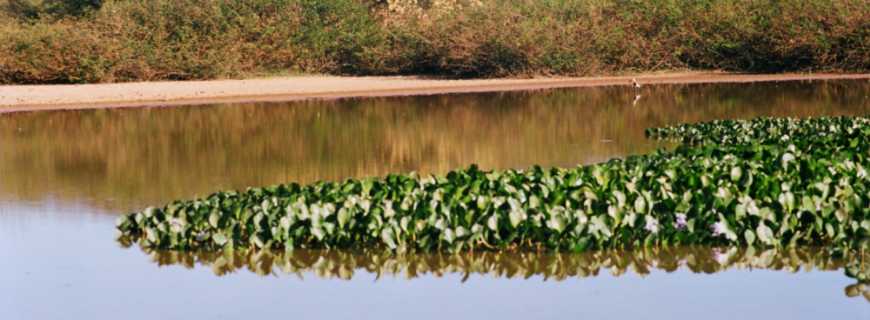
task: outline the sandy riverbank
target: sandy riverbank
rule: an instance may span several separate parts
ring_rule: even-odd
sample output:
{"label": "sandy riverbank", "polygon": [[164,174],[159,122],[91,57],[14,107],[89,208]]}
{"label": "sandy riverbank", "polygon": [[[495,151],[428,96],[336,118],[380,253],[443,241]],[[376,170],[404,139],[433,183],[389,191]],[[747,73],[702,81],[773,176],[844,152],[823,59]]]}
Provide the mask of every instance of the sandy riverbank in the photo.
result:
{"label": "sandy riverbank", "polygon": [[672,84],[814,80],[857,79],[870,79],[870,74],[739,74],[712,72],[684,72],[631,76],[564,78],[445,80],[414,77],[357,77],[307,76],[238,80],[122,83],[114,84],[0,86],[0,113],[22,111],[150,106],[168,106],[257,101],[285,101],[289,100],[395,96],[498,91],[527,90],[555,88],[630,85],[634,76],[643,84]]}

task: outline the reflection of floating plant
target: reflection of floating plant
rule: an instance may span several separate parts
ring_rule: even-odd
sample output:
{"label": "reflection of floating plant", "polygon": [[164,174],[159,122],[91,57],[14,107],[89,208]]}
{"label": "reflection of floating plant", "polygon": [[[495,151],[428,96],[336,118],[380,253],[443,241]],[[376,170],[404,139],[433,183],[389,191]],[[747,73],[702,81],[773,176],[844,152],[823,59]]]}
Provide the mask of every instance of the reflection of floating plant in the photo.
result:
{"label": "reflection of floating plant", "polygon": [[[615,276],[631,273],[643,276],[658,271],[670,273],[681,269],[696,273],[710,274],[733,269],[761,269],[791,272],[814,270],[832,271],[866,264],[870,256],[854,251],[844,257],[835,249],[802,247],[783,249],[682,247],[648,248],[624,251],[618,250],[590,251],[582,253],[536,252],[525,251],[513,252],[480,251],[456,253],[433,252],[429,253],[398,253],[380,250],[307,250],[278,251],[249,249],[213,252],[207,251],[170,251],[145,249],[158,265],[182,265],[190,269],[198,265],[210,266],[216,275],[221,276],[246,269],[262,276],[282,273],[303,276],[303,273],[312,273],[321,278],[351,279],[356,273],[373,274],[379,278],[385,276],[403,277],[409,279],[430,275],[439,277],[449,274],[462,275],[462,282],[474,275],[499,278],[527,278],[535,276],[558,281],[574,278],[594,277],[605,271]],[[851,297],[863,295],[870,301],[870,293],[865,284],[860,281],[845,288],[846,294]],[[847,272],[849,278],[859,278]],[[868,271],[864,265],[865,278]]]}
{"label": "reflection of floating plant", "polygon": [[815,119],[759,119],[747,121],[724,121],[652,130],[648,134],[660,138],[678,138],[695,145],[685,145],[671,151],[567,169],[508,170],[501,172],[480,171],[476,166],[437,177],[420,178],[415,175],[390,175],[382,179],[348,180],[342,183],[322,182],[304,186],[294,184],[219,193],[198,200],[178,202],[121,217],[117,223],[122,235],[138,238],[143,246],[179,249],[235,247],[280,248],[385,246],[396,251],[486,249],[507,250],[523,247],[577,250],[677,244],[752,245],[763,247],[777,247],[801,244],[857,247],[870,232],[870,187],[867,169],[870,165],[870,120],[866,118],[819,118]]}

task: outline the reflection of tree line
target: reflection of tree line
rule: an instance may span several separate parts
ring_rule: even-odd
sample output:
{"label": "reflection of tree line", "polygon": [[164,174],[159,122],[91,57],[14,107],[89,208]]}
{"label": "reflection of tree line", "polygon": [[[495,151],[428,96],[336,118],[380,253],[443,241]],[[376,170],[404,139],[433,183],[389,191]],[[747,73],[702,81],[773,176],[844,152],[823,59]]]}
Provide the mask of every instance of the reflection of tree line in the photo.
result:
{"label": "reflection of tree line", "polygon": [[530,165],[567,166],[649,151],[657,146],[642,135],[645,127],[730,117],[752,117],[760,115],[808,116],[821,114],[867,113],[870,109],[865,97],[870,85],[865,82],[833,82],[814,85],[795,83],[784,84],[693,86],[644,86],[639,104],[633,108],[634,90],[614,87],[609,88],[415,97],[296,102],[289,106],[251,104],[187,108],[26,113],[0,116],[0,137],[5,152],[0,153],[1,192],[17,198],[38,199],[55,190],[66,190],[59,198],[117,199],[115,210],[133,210],[140,206],[206,194],[216,190],[293,181],[306,182],[378,175],[399,171],[442,172],[476,163],[485,168],[526,167]]}
{"label": "reflection of tree line", "polygon": [[[792,272],[816,270],[827,271],[843,270],[848,277],[857,281],[844,289],[849,297],[861,295],[870,302],[870,252],[865,251],[841,253],[834,249],[812,248],[766,249],[742,248],[680,247],[676,248],[651,248],[632,250],[593,251],[582,253],[532,252],[397,253],[380,250],[297,250],[286,252],[251,250],[212,252],[187,252],[144,249],[159,266],[180,265],[190,269],[198,265],[209,266],[215,275],[222,276],[242,270],[246,270],[264,276],[282,273],[293,274],[312,273],[321,278],[335,278],[349,280],[358,272],[374,274],[379,278],[383,276],[398,276],[410,279],[428,275],[440,277],[446,274],[460,274],[464,281],[473,275],[501,278],[527,278],[535,276],[558,281],[573,278],[594,277],[605,271],[617,276],[632,272],[643,277],[656,270],[670,273],[682,268],[697,273],[711,274],[732,269],[761,269]],[[124,246],[132,245],[122,240]]]}

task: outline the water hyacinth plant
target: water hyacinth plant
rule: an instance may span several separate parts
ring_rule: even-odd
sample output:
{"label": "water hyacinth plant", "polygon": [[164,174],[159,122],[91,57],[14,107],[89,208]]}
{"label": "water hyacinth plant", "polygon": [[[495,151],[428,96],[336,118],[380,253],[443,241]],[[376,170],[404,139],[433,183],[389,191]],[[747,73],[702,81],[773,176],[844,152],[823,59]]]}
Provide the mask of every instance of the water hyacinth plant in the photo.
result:
{"label": "water hyacinth plant", "polygon": [[475,166],[440,176],[397,175],[340,182],[320,182],[308,185],[290,184],[217,193],[201,199],[174,202],[162,208],[151,208],[119,218],[117,226],[123,237],[137,240],[144,247],[177,249],[264,248],[315,248],[382,247],[396,251],[512,250],[522,248],[581,251],[592,248],[602,249],[647,246],[692,245],[745,245],[761,247],[783,247],[799,245],[820,245],[845,248],[865,247],[870,228],[870,177],[870,118],[858,117],[801,119],[767,119],[720,121],[647,130],[649,137],[684,141],[677,149],[573,168],[485,171]]}

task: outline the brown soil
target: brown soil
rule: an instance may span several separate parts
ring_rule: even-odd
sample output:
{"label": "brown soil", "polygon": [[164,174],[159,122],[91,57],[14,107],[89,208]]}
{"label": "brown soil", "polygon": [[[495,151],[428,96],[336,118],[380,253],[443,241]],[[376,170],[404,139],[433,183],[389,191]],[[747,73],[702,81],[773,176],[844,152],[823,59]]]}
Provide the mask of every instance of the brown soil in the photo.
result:
{"label": "brown soil", "polygon": [[168,106],[257,101],[283,101],[309,99],[333,99],[338,98],[395,96],[497,91],[528,90],[557,88],[625,85],[631,85],[631,79],[636,78],[642,84],[734,83],[773,81],[856,79],[870,79],[870,74],[740,74],[716,72],[685,72],[624,76],[571,78],[498,79],[453,80],[433,79],[414,77],[354,77],[308,76],[239,80],[194,81],[180,82],[156,82],[72,85],[28,85],[0,86],[0,113],[23,111],[151,106]]}

